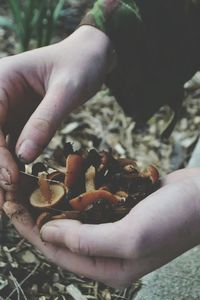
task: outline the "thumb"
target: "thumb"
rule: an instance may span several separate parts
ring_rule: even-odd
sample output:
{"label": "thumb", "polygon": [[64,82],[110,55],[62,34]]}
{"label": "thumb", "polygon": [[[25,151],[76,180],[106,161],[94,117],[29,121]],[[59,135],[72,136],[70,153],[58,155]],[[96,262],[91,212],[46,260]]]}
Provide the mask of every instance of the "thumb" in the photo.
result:
{"label": "thumb", "polygon": [[42,152],[44,148],[49,142],[63,119],[66,114],[70,113],[75,106],[72,100],[74,97],[73,93],[66,91],[66,87],[57,87],[48,91],[46,95],[35,111],[31,116],[21,133],[17,142],[16,148],[16,152],[19,159],[27,163],[32,161]]}
{"label": "thumb", "polygon": [[41,230],[41,236],[44,241],[60,245],[66,247],[75,253],[88,256],[126,258],[127,258],[128,254],[128,245],[122,242],[126,234],[123,222],[119,221],[119,222],[96,225],[81,224],[79,221],[71,220],[55,220],[57,221],[52,221],[44,225]]}

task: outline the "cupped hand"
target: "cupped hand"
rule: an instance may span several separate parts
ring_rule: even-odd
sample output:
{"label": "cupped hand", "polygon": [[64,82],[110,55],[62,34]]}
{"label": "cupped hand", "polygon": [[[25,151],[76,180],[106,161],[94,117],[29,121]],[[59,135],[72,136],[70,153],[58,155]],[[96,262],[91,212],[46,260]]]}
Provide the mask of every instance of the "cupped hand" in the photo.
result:
{"label": "cupped hand", "polygon": [[[1,59],[0,64],[0,171],[0,187],[8,191],[15,190],[19,177],[18,169],[11,153],[15,151],[19,159],[25,162],[30,162],[38,156],[49,142],[62,120],[76,107],[94,95],[100,87],[105,77],[109,67],[112,51],[112,47],[108,37],[103,33],[97,29],[90,26],[82,26],[70,36],[62,42],[46,47],[30,51],[14,56]],[[9,134],[9,148],[7,137]]]}
{"label": "cupped hand", "polygon": [[21,205],[11,202],[4,203],[4,209],[21,235],[28,239],[31,243],[41,250],[46,257],[52,262],[59,266],[72,272],[103,282],[108,285],[115,287],[125,287],[144,275],[160,267],[191,248],[198,244],[200,240],[200,189],[199,185],[200,179],[200,168],[194,169],[186,169],[175,172],[169,175],[165,178],[163,187],[149,196],[132,209],[128,215],[118,222],[105,224],[95,225],[81,224],[80,222],[72,220],[66,220],[52,221],[43,226],[40,233],[27,211]]}

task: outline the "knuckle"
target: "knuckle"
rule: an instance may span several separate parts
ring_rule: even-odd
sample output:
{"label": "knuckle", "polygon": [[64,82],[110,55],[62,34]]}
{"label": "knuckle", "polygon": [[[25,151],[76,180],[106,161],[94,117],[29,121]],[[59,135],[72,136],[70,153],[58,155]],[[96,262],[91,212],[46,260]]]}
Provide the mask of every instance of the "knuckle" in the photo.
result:
{"label": "knuckle", "polygon": [[67,235],[64,236],[64,243],[72,253],[78,254],[81,253],[82,249],[81,246],[82,242],[82,238],[79,233],[79,232],[74,236],[70,237]]}
{"label": "knuckle", "polygon": [[89,257],[90,253],[90,249],[88,244],[84,237],[84,235],[81,227],[80,230],[79,230],[76,238],[72,244],[72,246],[70,248],[71,251],[78,254],[88,255]]}

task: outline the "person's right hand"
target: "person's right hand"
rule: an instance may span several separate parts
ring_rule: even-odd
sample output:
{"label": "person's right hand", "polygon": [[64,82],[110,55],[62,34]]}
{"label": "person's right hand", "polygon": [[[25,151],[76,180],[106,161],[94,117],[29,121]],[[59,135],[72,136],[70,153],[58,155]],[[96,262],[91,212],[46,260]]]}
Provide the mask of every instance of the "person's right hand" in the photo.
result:
{"label": "person's right hand", "polygon": [[[50,46],[30,51],[10,57],[4,58],[0,61],[0,168],[0,187],[4,190],[11,191],[15,189],[19,178],[18,169],[10,151],[15,151],[19,159],[27,163],[32,161],[41,153],[43,149],[49,142],[64,117],[80,104],[95,94],[102,84],[108,70],[112,51],[111,43],[108,37],[104,33],[93,27],[85,25],[81,27],[70,36],[63,41]],[[8,149],[5,136],[10,135],[9,142],[11,148]],[[0,207],[3,201],[4,200],[0,200]]]}

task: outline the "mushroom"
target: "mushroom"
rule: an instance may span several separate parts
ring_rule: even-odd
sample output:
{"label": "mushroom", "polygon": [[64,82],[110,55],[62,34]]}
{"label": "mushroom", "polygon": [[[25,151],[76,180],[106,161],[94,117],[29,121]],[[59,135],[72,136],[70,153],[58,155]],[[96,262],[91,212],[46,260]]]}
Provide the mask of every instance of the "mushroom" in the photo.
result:
{"label": "mushroom", "polygon": [[148,166],[147,170],[144,171],[139,173],[140,176],[143,177],[150,178],[151,182],[154,184],[158,181],[159,177],[159,175],[158,171],[155,166],[151,165],[149,166]]}
{"label": "mushroom", "polygon": [[[33,207],[37,208],[37,216],[39,211],[40,213],[35,222],[40,229],[46,222],[53,220],[70,219],[78,220],[84,223],[90,223],[94,224],[117,221],[122,218],[139,202],[158,188],[159,176],[157,169],[151,165],[145,171],[140,171],[135,160],[124,158],[117,159],[113,157],[112,152],[104,151],[97,152],[94,148],[86,155],[79,152],[73,152],[71,144],[66,144],[65,148],[67,157],[66,160],[66,168],[54,167],[55,171],[50,174],[43,172],[39,174],[39,187],[30,195],[30,202]],[[36,167],[40,169],[41,165]]]}
{"label": "mushroom", "polygon": [[48,177],[47,175],[48,180],[52,180],[57,181],[64,182],[65,174],[59,171],[53,171],[52,173],[48,174]]}
{"label": "mushroom", "polygon": [[107,201],[112,204],[116,204],[118,203],[118,199],[111,193],[105,190],[95,190],[97,191],[87,192],[82,194],[70,200],[69,203],[74,210],[80,211],[84,211],[88,206],[97,201],[101,199],[109,200]]}
{"label": "mushroom", "polygon": [[98,153],[96,149],[93,148],[92,150],[91,148],[87,155],[86,159],[86,163],[88,166],[88,168],[91,164],[92,165],[97,168],[98,168],[99,164],[100,166],[101,161],[101,157],[99,153]]}
{"label": "mushroom", "polygon": [[66,160],[66,170],[64,183],[67,188],[69,189],[73,187],[75,185],[82,174],[83,169],[85,161],[85,160],[81,155],[77,154],[69,154]]}
{"label": "mushroom", "polygon": [[95,189],[95,179],[96,171],[94,166],[90,166],[86,172],[85,175],[85,186],[86,192],[94,191]]}
{"label": "mushroom", "polygon": [[54,206],[60,202],[62,200],[66,193],[66,189],[62,183],[58,184],[50,184],[47,179],[47,173],[41,173],[39,177],[39,188],[34,191],[31,195],[30,198],[30,202],[33,207],[40,208],[49,208]]}
{"label": "mushroom", "polygon": [[110,161],[110,156],[108,152],[103,150],[104,151],[102,151],[98,154],[100,154],[100,164],[98,168],[99,173],[101,171],[106,171],[108,169],[109,159]]}
{"label": "mushroom", "polygon": [[41,229],[42,226],[51,219],[51,214],[48,212],[44,212],[42,213],[37,217],[36,224],[39,229]]}
{"label": "mushroom", "polygon": [[80,212],[78,211],[66,211],[61,214],[57,215],[51,217],[51,221],[56,220],[65,219],[80,220]]}
{"label": "mushroom", "polygon": [[125,201],[128,197],[129,196],[127,192],[120,190],[121,191],[117,191],[114,195],[118,200],[120,202],[125,202]]}
{"label": "mushroom", "polygon": [[111,221],[116,221],[121,219],[127,215],[130,211],[130,208],[124,207],[116,207],[118,208],[114,208],[113,213],[113,220]]}
{"label": "mushroom", "polygon": [[119,165],[122,171],[128,174],[130,174],[134,173],[138,174],[137,164],[135,160],[130,159],[126,158],[120,158],[119,160],[118,158]]}

